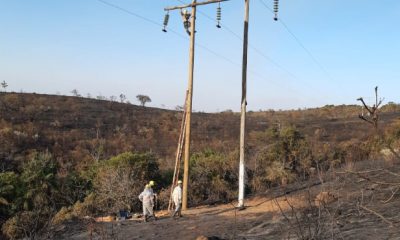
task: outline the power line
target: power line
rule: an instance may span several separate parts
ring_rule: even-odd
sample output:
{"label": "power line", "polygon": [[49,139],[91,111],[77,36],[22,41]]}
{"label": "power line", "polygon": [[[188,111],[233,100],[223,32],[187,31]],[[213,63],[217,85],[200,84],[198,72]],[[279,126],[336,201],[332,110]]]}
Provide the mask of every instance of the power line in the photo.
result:
{"label": "power line", "polygon": [[[260,50],[256,48],[256,47],[249,43],[249,47],[261,56],[271,62],[277,67],[284,71],[294,79],[298,79],[296,76],[289,71],[284,68],[278,63],[269,57]],[[212,54],[236,66],[240,67],[243,66],[239,63],[233,61],[227,57],[224,56],[214,51],[203,45],[196,42],[196,46],[202,48]],[[230,28],[225,25],[220,23],[220,26],[238,39],[238,40],[243,41],[243,39],[240,35],[236,33]],[[267,78],[258,72],[253,70],[249,70],[249,73],[261,79],[266,80]],[[213,22],[216,20],[207,14],[200,10],[196,11],[209,20]],[[290,90],[290,91],[299,93],[299,92],[292,88],[286,85],[286,89]],[[273,83],[278,87],[282,87],[282,85],[275,81],[268,80]],[[181,0],[176,0],[179,2],[183,4],[185,4],[185,2]]]}
{"label": "power line", "polygon": [[[250,43],[248,43],[250,48],[251,49],[259,55],[274,65],[279,69],[280,69],[294,79],[300,81],[298,77],[280,64],[276,61],[267,55],[262,51]],[[236,38],[241,41],[243,41],[243,39],[240,35],[235,32],[230,28],[224,24],[219,23],[221,24],[219,25],[225,30]],[[257,76],[261,79],[265,80],[267,78],[261,74],[253,70],[249,70],[249,71],[252,75]],[[201,10],[197,10],[201,15],[205,17],[209,20],[213,22],[216,20],[210,16],[202,11]],[[229,59],[228,58],[219,56],[221,58],[223,58],[234,64],[234,65],[241,66],[239,63],[236,63]],[[311,89],[314,88],[311,86],[307,83],[303,81],[303,85],[305,85]],[[287,86],[285,87],[293,92],[294,92],[301,93]],[[277,86],[281,86],[281,85],[274,81],[271,81]],[[185,2],[181,0],[175,0],[181,3],[185,4]],[[212,51],[214,55],[218,56],[219,55]],[[311,97],[313,101],[315,98]]]}
{"label": "power line", "polygon": [[[124,8],[109,2],[102,0],[96,0],[106,5],[121,11],[145,21],[159,27],[163,27],[163,25],[153,20],[143,16],[130,10]],[[240,66],[240,64],[235,62],[224,56],[199,43],[196,43],[196,47],[197,46],[216,56],[229,62],[234,65]],[[180,33],[171,28],[168,27],[168,30],[174,34],[184,39],[188,40],[187,36]],[[240,40],[243,40],[240,36],[230,29],[228,27],[224,26],[228,31]],[[261,55],[271,61],[273,61],[273,60],[254,47],[255,50]],[[210,20],[214,21],[215,20],[203,12],[198,10],[198,12]],[[182,3],[186,3],[181,0],[176,0]]]}
{"label": "power line", "polygon": [[[137,13],[117,5],[104,0],[95,0],[105,5],[113,8],[135,17],[140,19],[153,25],[159,27],[163,28],[163,25],[153,20],[143,16]],[[224,56],[209,48],[204,45],[197,42],[195,45],[217,57],[226,61],[236,66],[241,66],[241,64],[234,61]],[[181,38],[188,40],[189,38],[185,35],[180,33],[172,28],[168,27],[168,31]],[[259,54],[273,63],[275,61],[273,60],[259,50],[253,46],[249,44],[250,47]],[[260,78],[261,79],[266,80],[267,78],[261,74],[252,70],[248,70],[251,74]],[[242,40],[242,38],[232,30],[225,26],[222,26],[229,32],[240,40]],[[297,79],[297,77],[288,71],[284,70],[279,64],[275,62],[276,66],[288,73],[292,77]],[[210,20],[215,20],[204,13],[199,11],[199,13],[206,17]],[[286,85],[286,89],[291,90],[289,91],[300,93],[294,89]],[[269,80],[277,86],[282,87],[279,83]],[[182,3],[185,3],[180,0],[176,0]]]}
{"label": "power line", "polygon": [[[273,64],[273,65],[287,74],[292,78],[295,80],[299,80],[299,78],[294,74],[266,54],[262,51],[249,42],[249,48],[265,59]],[[220,23],[220,26],[236,38],[241,41],[243,41],[243,38],[238,34],[226,25]],[[209,20],[213,22],[216,20],[207,14],[200,10],[197,10],[200,14]],[[267,78],[261,74],[255,71],[251,70],[248,71],[255,76],[257,76],[261,79],[265,80]],[[310,89],[314,89],[314,87],[303,81],[303,85],[308,87]],[[186,3],[181,0],[175,0],[183,4]],[[274,81],[276,86],[280,86],[280,84],[279,84]],[[273,14],[273,10],[266,6]],[[240,64],[236,63],[232,64],[240,66]],[[290,89],[294,92],[299,92],[293,89]],[[229,58],[228,61],[232,62]],[[314,100],[313,96],[311,98]],[[289,30],[290,32],[289,28],[286,30]],[[329,75],[326,71],[325,72]],[[305,49],[304,45],[303,46]]]}
{"label": "power line", "polygon": [[[255,52],[265,59],[270,62],[278,68],[282,70],[282,71],[286,73],[290,76],[295,79],[298,79],[298,77],[280,64],[276,61],[264,53],[256,47],[253,44],[249,43],[249,47]],[[241,41],[243,41],[243,38],[226,25],[220,23],[220,26],[225,30],[236,38]],[[209,20],[213,22],[216,20],[210,16],[202,11],[198,10],[198,12]],[[179,2],[184,3],[186,3],[181,0],[177,0]]]}
{"label": "power line", "polygon": [[[298,77],[282,66],[277,62],[268,56],[260,50],[250,43],[249,42],[249,47],[254,51],[267,60],[272,63],[278,68],[285,72],[294,79],[298,81]],[[205,49],[209,52],[220,58],[224,59],[234,65],[242,67],[241,66],[241,64],[235,62],[226,57],[223,56],[211,50],[204,46],[199,46]],[[243,41],[243,39],[240,35],[235,32],[230,28],[224,24],[220,24],[220,26],[232,35],[238,39],[238,40]],[[261,79],[266,80],[267,78],[261,74],[253,70],[249,70],[249,73]],[[202,11],[201,10],[197,10],[201,15],[205,17],[209,20],[213,22],[216,20],[210,16]],[[284,86],[288,89],[293,92],[295,92],[300,93],[294,89],[287,86]],[[276,86],[280,86],[281,88],[281,85],[275,81],[268,80],[271,82],[275,83]],[[184,4],[186,3],[181,0],[176,0],[179,2]]]}
{"label": "power line", "polygon": [[[143,16],[137,13],[117,5],[104,0],[95,0],[102,3],[108,6],[116,9],[126,13],[140,19],[159,27],[163,27],[163,25],[159,23],[158,22]],[[169,31],[178,36],[184,39],[188,40],[188,37],[174,30],[175,29],[168,28]]]}
{"label": "power line", "polygon": [[[163,27],[163,25],[153,20],[143,16],[137,13],[119,6],[115,4],[102,0],[95,0],[102,3],[108,6],[116,9],[126,13],[140,19],[159,27]],[[217,57],[222,59],[232,64],[237,66],[241,66],[240,64],[233,61],[227,57],[224,56],[207,47],[206,46],[199,43],[196,43],[196,47],[197,46],[203,49]],[[184,39],[188,40],[188,37],[185,35],[180,33],[169,27],[168,26],[168,31]],[[179,0],[178,0],[179,2],[184,3],[183,1]],[[207,17],[211,19],[211,17],[207,16]]]}
{"label": "power line", "polygon": [[[286,30],[294,39],[298,44],[307,54],[317,66],[321,69],[330,80],[335,81],[326,69],[316,58],[311,52],[300,40],[289,28],[282,19],[280,16],[279,21]],[[274,12],[263,0],[259,0],[262,5],[272,13],[274,14]]]}
{"label": "power line", "polygon": [[[143,16],[137,13],[119,6],[109,2],[102,0],[96,0],[106,5],[126,13],[140,19],[159,27],[163,27],[163,25],[153,20]],[[229,62],[235,65],[241,65],[239,64],[234,62],[228,58],[221,55],[207,47],[199,43],[196,43],[196,47],[197,46],[216,56]],[[172,33],[181,38],[188,40],[188,37],[185,35],[180,33],[169,27],[168,26],[168,31]]]}
{"label": "power line", "polygon": [[97,0],[97,1],[102,3],[106,5],[114,8],[124,12],[130,15],[134,16],[152,24],[157,26],[161,26],[162,28],[162,25],[155,21],[145,17],[132,11],[126,9],[112,3],[106,2],[108,1],[101,0]]}
{"label": "power line", "polygon": [[[314,56],[305,46],[299,39],[289,28],[280,17],[280,22],[284,27],[309,56],[318,67],[327,75],[330,80],[334,81],[334,80],[326,69]],[[249,48],[268,61],[287,74],[295,80],[302,81],[298,77],[286,68],[259,49],[249,42]],[[243,41],[243,38],[226,25],[220,23],[221,27],[236,38],[241,41]],[[213,22],[216,20],[210,16],[199,9],[198,12],[209,20]],[[260,1],[270,12],[274,14],[273,10],[261,0]],[[253,75],[258,75],[260,78],[265,79],[262,75],[254,71],[250,71]],[[302,80],[303,85],[304,85],[311,89],[315,88]],[[181,0],[176,0],[179,2],[185,4],[185,2]],[[234,63],[235,65],[239,65],[238,63]],[[233,61],[227,59],[231,62]],[[222,57],[225,58],[227,57]],[[275,84],[278,85],[280,84]]]}

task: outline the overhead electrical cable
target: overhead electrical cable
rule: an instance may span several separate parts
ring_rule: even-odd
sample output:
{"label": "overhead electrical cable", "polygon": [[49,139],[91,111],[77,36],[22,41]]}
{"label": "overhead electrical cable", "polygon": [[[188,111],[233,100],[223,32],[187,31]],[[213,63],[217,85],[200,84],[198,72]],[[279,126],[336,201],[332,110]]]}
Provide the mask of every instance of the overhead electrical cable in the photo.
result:
{"label": "overhead electrical cable", "polygon": [[[293,79],[299,81],[300,81],[298,77],[269,56],[259,49],[253,45],[254,44],[249,43],[249,48],[265,59],[270,62],[276,67],[287,74],[288,75]],[[220,27],[225,30],[240,41],[244,41],[243,40],[242,36],[241,36],[235,32],[230,28],[224,24],[220,23],[219,22]],[[205,17],[209,20],[213,22],[216,20],[210,16],[202,11],[201,10],[197,10],[198,13]],[[267,78],[256,72],[251,70],[249,70],[249,72],[261,78],[262,79],[267,79]],[[303,84],[304,85],[308,86],[311,90],[313,87],[303,81],[302,80]],[[187,4],[184,1],[180,0],[175,0],[183,4]],[[292,89],[293,93],[294,92],[300,93],[297,91]],[[235,65],[242,66],[240,64],[236,63],[235,64]],[[277,86],[282,86],[279,84],[274,84]],[[312,97],[314,101],[316,99]]]}
{"label": "overhead electrical cable", "polygon": [[[254,44],[249,43],[249,48],[268,61],[272,63],[276,67],[292,77],[292,78],[297,79],[298,79],[298,77],[269,56],[259,49],[253,45]],[[219,23],[220,27],[225,30],[236,38],[241,41],[243,41],[243,40],[242,36],[233,31],[233,30],[226,25],[225,24]],[[205,17],[209,20],[214,22],[216,20],[210,16],[202,11],[201,10],[197,10],[201,15]],[[179,2],[185,4],[185,2],[181,0],[176,0]]]}
{"label": "overhead electrical cable", "polygon": [[[321,70],[330,80],[335,81],[326,69],[317,59],[311,52],[289,28],[280,16],[279,21],[286,30],[293,38],[298,44],[307,54],[311,59]],[[273,10],[263,1],[265,0],[259,0],[262,5],[272,13],[275,14]]]}
{"label": "overhead electrical cable", "polygon": [[[143,16],[137,13],[117,5],[104,0],[95,0],[105,5],[113,8],[133,16],[153,25],[160,27],[164,29],[165,26],[153,20]],[[217,57],[226,61],[236,66],[241,66],[241,64],[234,61],[220,54],[209,48],[204,45],[197,42],[195,45]],[[181,38],[188,40],[189,38],[188,36],[180,33],[172,28],[168,27],[168,31]],[[257,72],[252,70],[249,70],[250,73],[264,80],[268,79],[268,78]],[[260,51],[258,50],[254,50],[265,58],[272,62],[274,61]],[[296,90],[286,85],[285,84],[285,88],[295,93],[301,93]],[[275,81],[271,81],[269,78],[269,83],[270,82],[279,87],[282,87],[282,85]],[[240,39],[243,39],[239,35],[235,33],[231,30],[227,30]],[[283,69],[282,67],[275,62],[275,65],[280,68]],[[207,14],[199,12],[204,16]],[[289,74],[293,77],[296,78],[293,74]],[[225,25],[220,25],[227,29]],[[207,18],[212,19],[208,15]],[[181,0],[176,0],[182,2]],[[287,72],[288,74],[291,72]]]}

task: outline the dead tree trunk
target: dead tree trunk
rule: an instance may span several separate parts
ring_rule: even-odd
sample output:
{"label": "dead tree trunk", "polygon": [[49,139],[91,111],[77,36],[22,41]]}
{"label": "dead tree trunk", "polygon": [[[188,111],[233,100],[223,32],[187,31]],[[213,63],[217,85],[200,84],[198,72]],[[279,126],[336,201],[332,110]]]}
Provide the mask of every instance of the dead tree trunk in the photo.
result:
{"label": "dead tree trunk", "polygon": [[379,108],[383,101],[383,99],[379,99],[378,101],[378,88],[376,85],[375,90],[375,104],[371,107],[370,107],[367,105],[362,97],[358,98],[357,100],[362,102],[363,106],[367,111],[368,112],[368,116],[364,116],[364,114],[360,114],[359,117],[361,119],[372,125],[377,133],[378,133],[379,113]]}

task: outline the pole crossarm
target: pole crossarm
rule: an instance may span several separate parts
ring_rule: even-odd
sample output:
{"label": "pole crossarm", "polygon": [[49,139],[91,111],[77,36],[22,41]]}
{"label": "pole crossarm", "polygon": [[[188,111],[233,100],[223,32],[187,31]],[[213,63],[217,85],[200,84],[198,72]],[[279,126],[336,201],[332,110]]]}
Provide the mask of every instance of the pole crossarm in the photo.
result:
{"label": "pole crossarm", "polygon": [[206,5],[209,4],[223,2],[228,1],[230,0],[208,0],[210,1],[198,2],[185,5],[169,7],[164,8],[165,11],[170,11],[179,9],[183,9],[187,8],[194,7],[202,5]]}

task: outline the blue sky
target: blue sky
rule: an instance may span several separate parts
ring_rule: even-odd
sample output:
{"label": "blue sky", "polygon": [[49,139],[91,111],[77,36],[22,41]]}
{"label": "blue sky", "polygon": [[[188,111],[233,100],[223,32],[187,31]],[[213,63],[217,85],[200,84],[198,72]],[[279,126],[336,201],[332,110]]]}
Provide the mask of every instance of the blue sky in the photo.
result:
{"label": "blue sky", "polygon": [[[174,30],[164,34],[158,24],[162,24],[165,6],[182,4],[177,0],[103,0],[109,3],[145,17],[149,22],[96,0],[0,0],[0,80],[8,82],[10,90],[53,94],[58,93],[70,95],[71,90],[76,89],[83,95],[87,94],[108,96],[124,93],[133,103],[137,94],[148,94],[153,101],[149,106],[171,108],[183,104],[187,81],[189,43],[178,12],[171,12],[169,28]],[[271,12],[258,0],[250,0],[250,36],[248,90],[248,106],[249,110],[270,109],[292,109],[321,106],[328,104],[357,104],[356,98],[363,96],[372,103],[373,89],[378,84],[381,96],[387,101],[400,102],[398,91],[400,87],[399,77],[400,35],[398,28],[400,21],[400,2],[393,0],[376,1],[368,0],[312,0],[280,1],[279,16],[311,54],[307,53],[281,23],[273,21]],[[200,7],[197,19],[197,42],[195,58],[195,71],[193,109],[199,111],[222,111],[227,109],[240,110],[242,41],[232,33],[242,36],[243,28],[244,0],[232,0],[222,4],[222,29],[215,28],[215,5]],[[272,8],[272,0],[262,0],[267,5]]]}

